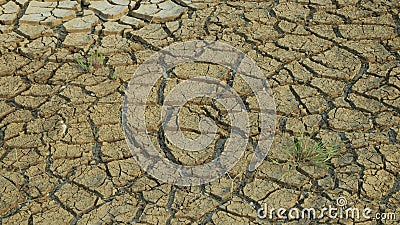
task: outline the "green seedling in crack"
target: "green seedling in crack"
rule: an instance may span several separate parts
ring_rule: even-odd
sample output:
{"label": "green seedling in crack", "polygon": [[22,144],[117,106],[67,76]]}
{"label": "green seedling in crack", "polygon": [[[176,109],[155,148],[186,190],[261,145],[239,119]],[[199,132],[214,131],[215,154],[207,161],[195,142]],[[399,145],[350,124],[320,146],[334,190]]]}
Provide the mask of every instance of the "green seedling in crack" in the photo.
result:
{"label": "green seedling in crack", "polygon": [[92,66],[90,62],[85,62],[87,61],[80,59],[76,59],[75,57],[75,61],[80,68],[84,71],[87,72],[91,72],[92,70]]}
{"label": "green seedling in crack", "polygon": [[[305,138],[304,133],[299,137],[293,137],[292,145],[283,151],[287,157],[286,161],[288,164],[288,171],[282,177],[286,177],[292,169],[296,169],[298,167],[302,165],[310,166],[314,166],[318,168],[327,170],[332,168],[331,159],[339,155],[340,153],[339,149],[339,145],[327,148],[321,141],[314,141],[310,139]],[[276,164],[280,165],[281,163],[275,160],[271,160]]]}
{"label": "green seedling in crack", "polygon": [[104,58],[103,54],[97,50],[96,49],[94,53],[90,53],[86,59],[87,60],[81,59],[75,59],[75,60],[77,64],[83,71],[91,73],[100,68],[103,66]]}

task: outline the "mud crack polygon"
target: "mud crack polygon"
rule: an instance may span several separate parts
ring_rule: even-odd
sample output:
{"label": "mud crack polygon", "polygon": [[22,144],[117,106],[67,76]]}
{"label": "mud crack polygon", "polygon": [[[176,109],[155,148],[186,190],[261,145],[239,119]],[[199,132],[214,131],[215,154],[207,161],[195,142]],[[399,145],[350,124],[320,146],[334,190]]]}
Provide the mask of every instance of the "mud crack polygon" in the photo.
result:
{"label": "mud crack polygon", "polygon": [[232,168],[242,156],[249,139],[249,123],[248,112],[242,99],[230,85],[218,79],[205,76],[198,76],[184,81],[173,88],[162,102],[161,119],[161,128],[166,139],[177,147],[186,151],[200,151],[210,145],[215,137],[216,131],[216,124],[209,118],[205,117],[200,120],[199,127],[201,134],[196,139],[191,139],[184,136],[179,126],[178,117],[181,109],[190,100],[201,97],[211,98],[223,106],[230,118],[230,132],[229,137],[224,146],[223,151],[210,161],[199,165],[184,165],[174,162],[160,152],[160,147],[152,141],[146,126],[145,108],[149,106],[148,98],[152,88],[160,78],[168,78],[168,71],[184,63],[207,63],[220,65],[226,67],[236,76],[240,76],[247,84],[256,97],[259,107],[259,136],[254,153],[248,165],[248,170],[253,171],[258,167],[266,156],[272,143],[275,129],[275,105],[271,90],[261,70],[252,59],[237,49],[221,42],[199,40],[179,43],[160,50],[139,66],[131,80],[125,93],[124,106],[122,114],[122,123],[128,145],[133,155],[143,170],[163,182],[184,186],[198,185],[210,182],[220,177]]}

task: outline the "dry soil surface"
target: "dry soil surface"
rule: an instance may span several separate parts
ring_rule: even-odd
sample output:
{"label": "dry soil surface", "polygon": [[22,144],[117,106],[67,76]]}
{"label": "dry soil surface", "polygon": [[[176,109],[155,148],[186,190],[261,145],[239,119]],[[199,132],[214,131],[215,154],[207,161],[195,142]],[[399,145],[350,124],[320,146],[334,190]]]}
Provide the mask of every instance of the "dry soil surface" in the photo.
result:
{"label": "dry soil surface", "polygon": [[[0,224],[314,224],[398,224],[400,220],[400,147],[398,135],[400,131],[400,2],[393,0],[302,0],[290,1],[136,0],[91,0],[63,1],[0,0]],[[249,144],[244,157],[231,171],[216,181],[201,186],[183,187],[163,183],[153,178],[140,169],[127,147],[121,123],[121,113],[124,91],[137,66],[158,50],[175,42],[199,39],[223,41],[243,51],[261,67],[274,93],[277,112],[276,136],[269,156],[255,172],[246,171],[246,166],[255,145]],[[163,138],[159,117],[160,101],[175,85],[198,74],[219,78],[235,89],[248,105],[251,124],[251,144],[257,140],[257,102],[241,79],[219,65],[193,63],[180,65],[171,71],[168,79],[161,79],[154,89],[147,112],[148,129],[166,154],[183,164],[192,165],[206,162],[220,152],[227,137],[225,117],[220,105],[210,100],[198,99],[186,105],[182,113],[181,122],[188,137],[196,138],[200,117],[206,116],[217,120],[218,129],[216,141],[203,151],[189,153],[176,148]],[[317,221],[305,220],[260,219],[255,212],[266,204],[270,207],[299,208],[335,205],[338,197],[345,197],[348,205],[362,209],[369,206],[375,213],[397,213],[396,220],[331,218],[325,217]],[[340,155],[331,160],[332,169],[320,169],[304,163],[287,174],[288,160],[282,150],[303,131],[314,140],[320,140],[328,146],[341,144]],[[87,58],[96,49],[105,56],[104,64],[90,72],[85,72],[74,60]]]}

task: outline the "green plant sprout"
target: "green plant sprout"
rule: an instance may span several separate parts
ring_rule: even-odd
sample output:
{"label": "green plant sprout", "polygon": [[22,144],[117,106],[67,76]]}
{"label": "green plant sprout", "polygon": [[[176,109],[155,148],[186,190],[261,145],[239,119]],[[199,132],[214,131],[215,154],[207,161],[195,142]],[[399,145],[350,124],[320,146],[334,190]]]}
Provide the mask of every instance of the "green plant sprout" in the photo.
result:
{"label": "green plant sprout", "polygon": [[[296,168],[302,165],[311,166],[315,166],[315,167],[328,170],[332,167],[330,160],[334,157],[340,155],[339,145],[327,148],[320,140],[315,142],[310,139],[306,139],[303,132],[300,137],[293,137],[293,142],[291,146],[284,150],[287,157],[286,161],[288,162],[288,171],[282,176],[288,175],[291,169]],[[272,160],[273,163],[280,165],[281,163],[276,160]]]}
{"label": "green plant sprout", "polygon": [[292,146],[285,150],[285,152],[288,156],[288,161],[295,167],[301,164],[305,164],[311,166],[315,166],[324,169],[328,169],[332,167],[330,161],[331,159],[339,154],[338,147],[339,146],[335,146],[328,148],[320,141],[313,143],[309,140],[305,139],[304,136],[299,137],[294,137]]}
{"label": "green plant sprout", "polygon": [[104,57],[102,53],[97,50],[95,50],[95,52],[88,55],[90,57],[85,59],[87,60],[79,59],[74,58],[76,62],[81,69],[86,72],[92,72],[102,67],[103,65]]}

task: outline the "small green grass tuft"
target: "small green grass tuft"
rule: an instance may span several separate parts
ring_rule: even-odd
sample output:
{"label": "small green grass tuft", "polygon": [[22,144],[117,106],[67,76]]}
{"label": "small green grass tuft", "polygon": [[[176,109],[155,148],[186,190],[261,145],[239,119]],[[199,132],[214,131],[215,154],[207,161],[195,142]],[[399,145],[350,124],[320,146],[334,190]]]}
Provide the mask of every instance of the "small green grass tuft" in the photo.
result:
{"label": "small green grass tuft", "polygon": [[[309,138],[306,138],[303,132],[302,135],[293,137],[293,140],[291,146],[284,150],[286,157],[287,158],[283,160],[287,163],[287,170],[280,179],[283,180],[287,177],[292,169],[296,169],[302,166],[314,166],[318,168],[327,170],[332,168],[331,159],[339,155],[340,153],[339,145],[327,148],[321,141],[315,141]],[[272,160],[272,162],[278,165],[282,165],[283,161]]]}
{"label": "small green grass tuft", "polygon": [[94,50],[96,51],[91,53],[87,56],[86,60],[82,59],[76,59],[75,57],[75,60],[77,64],[83,71],[88,72],[93,72],[103,66],[104,58],[103,54],[100,51],[96,50]]}
{"label": "small green grass tuft", "polygon": [[87,62],[82,59],[76,59],[75,57],[75,61],[77,64],[83,71],[88,72],[92,72],[92,66],[90,62]]}
{"label": "small green grass tuft", "polygon": [[330,160],[336,156],[340,154],[338,146],[335,146],[327,148],[320,140],[315,142],[310,139],[306,139],[303,134],[302,136],[293,138],[293,145],[287,149],[285,149],[285,152],[288,157],[288,161],[291,166],[296,167],[302,164],[309,166],[315,166],[322,169],[328,169],[332,168]]}

